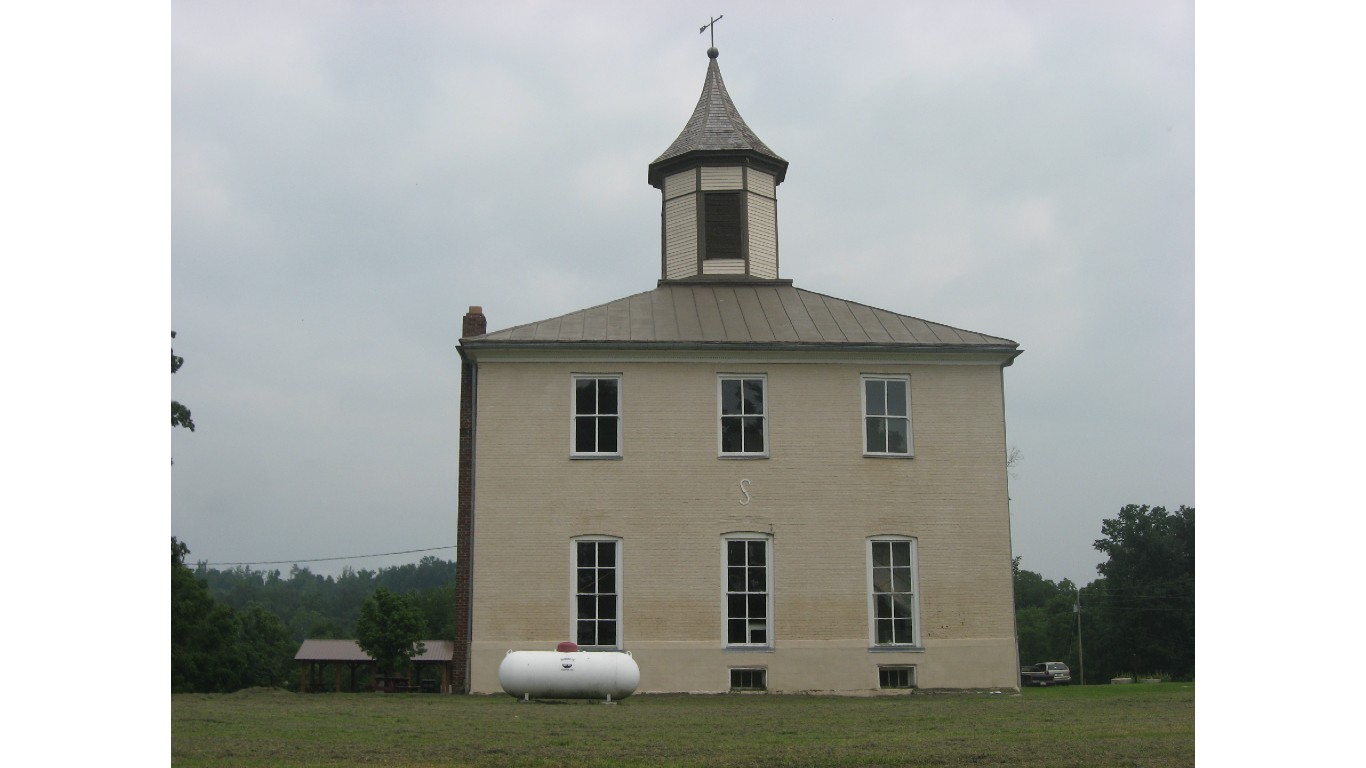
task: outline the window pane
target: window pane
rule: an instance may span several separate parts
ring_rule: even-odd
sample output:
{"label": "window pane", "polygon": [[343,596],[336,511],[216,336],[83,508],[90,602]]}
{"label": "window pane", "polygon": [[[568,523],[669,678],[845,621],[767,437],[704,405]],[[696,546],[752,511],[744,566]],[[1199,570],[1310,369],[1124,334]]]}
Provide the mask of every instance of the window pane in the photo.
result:
{"label": "window pane", "polygon": [[598,542],[596,547],[598,558],[597,565],[610,567],[615,565],[615,542]]}
{"label": "window pane", "polygon": [[898,568],[893,570],[893,578],[892,591],[899,593],[908,593],[912,592],[912,584],[911,573],[908,568]]}
{"label": "window pane", "polygon": [[887,449],[887,439],[885,423],[885,419],[881,417],[867,417],[865,421],[866,425],[866,452],[871,453],[885,453]]}
{"label": "window pane", "polygon": [[898,418],[888,418],[886,422],[887,432],[887,453],[908,453],[908,424],[906,419]]}
{"label": "window pane", "polygon": [[745,618],[745,595],[741,594],[732,594],[727,596],[728,611],[727,614],[728,618]]}
{"label": "window pane", "polygon": [[765,541],[746,541],[748,556],[748,564],[752,566],[761,566],[765,565]]}
{"label": "window pane", "polygon": [[581,595],[577,598],[578,608],[578,613],[577,618],[581,620],[593,619],[597,617],[596,610],[596,606],[597,598],[590,595]]}
{"label": "window pane", "polygon": [[596,547],[594,542],[577,542],[577,565],[581,568],[595,566],[595,559]]}
{"label": "window pane", "polygon": [[733,566],[741,566],[745,565],[745,542],[733,540],[727,542],[727,564]]}
{"label": "window pane", "polygon": [[885,619],[891,619],[893,616],[892,599],[891,595],[882,594],[875,595],[875,618],[880,620]]}
{"label": "window pane", "polygon": [[891,568],[874,567],[873,572],[873,588],[875,592],[880,593],[891,592]]}
{"label": "window pane", "polygon": [[749,642],[761,644],[766,642],[766,623],[762,621],[751,621],[749,624]]}
{"label": "window pane", "polygon": [[894,638],[893,642],[900,643],[909,643],[911,640],[910,625],[910,620],[898,618],[892,620],[893,634]]}
{"label": "window pane", "polygon": [[597,644],[594,630],[596,622],[589,620],[577,621],[577,637],[576,642],[580,645],[589,646]]}
{"label": "window pane", "polygon": [[614,379],[601,379],[597,381],[598,391],[598,400],[597,413],[602,414],[618,414],[618,381]]}
{"label": "window pane", "polygon": [[745,575],[746,569],[743,567],[728,567],[728,577],[727,590],[733,592],[742,592],[745,588]]}
{"label": "window pane", "polygon": [[762,453],[764,450],[763,417],[743,417],[744,427],[744,453]]}
{"label": "window pane", "polygon": [[913,605],[910,595],[895,595],[893,599],[894,618],[910,620],[913,616]]}
{"label": "window pane", "polygon": [[766,617],[766,596],[762,594],[748,595],[747,615],[751,619],[761,619]]}
{"label": "window pane", "polygon": [[752,567],[748,570],[747,591],[752,592],[766,592],[766,571],[760,567]]}
{"label": "window pane", "polygon": [[595,451],[595,417],[575,417],[575,452],[590,453]]}
{"label": "window pane", "polygon": [[889,644],[894,642],[892,626],[892,621],[880,619],[875,622],[876,626],[876,642],[879,644]]}
{"label": "window pane", "polygon": [[746,634],[745,630],[746,624],[746,620],[741,618],[727,620],[727,642],[734,644],[741,644],[746,642]]}
{"label": "window pane", "polygon": [[865,380],[866,414],[870,416],[886,414],[885,393],[885,382],[878,380]]}
{"label": "window pane", "polygon": [[577,415],[595,415],[596,381],[592,379],[575,379],[576,394],[575,398]]}
{"label": "window pane", "polygon": [[890,542],[893,555],[893,565],[900,567],[910,567],[910,553],[911,543],[908,541],[897,541]]}
{"label": "window pane", "polygon": [[873,565],[876,567],[886,567],[891,565],[890,542],[880,541],[872,542]]}
{"label": "window pane", "polygon": [[616,617],[616,604],[617,600],[616,595],[604,595],[597,598],[597,617],[600,619],[614,620]]}
{"label": "window pane", "polygon": [[597,573],[596,586],[596,592],[600,594],[615,593],[615,568],[600,568]]}
{"label": "window pane", "polygon": [[742,452],[743,446],[741,428],[741,420],[737,418],[722,418],[721,423],[722,453],[737,453]]}
{"label": "window pane", "polygon": [[617,643],[616,630],[616,621],[603,621],[598,623],[598,644],[603,645],[614,645]]}
{"label": "window pane", "polygon": [[896,416],[907,416],[906,381],[886,381],[885,383],[887,393],[886,414]]}
{"label": "window pane", "polygon": [[606,453],[617,453],[617,427],[618,417],[612,416],[606,416],[597,418],[598,443],[596,451]]}
{"label": "window pane", "polygon": [[577,575],[577,592],[582,593],[590,593],[594,592],[595,574],[594,569],[590,568],[579,568]]}
{"label": "window pane", "polygon": [[746,379],[744,382],[744,414],[764,414],[763,389],[763,379]]}
{"label": "window pane", "polygon": [[722,379],[721,384],[722,415],[738,415],[742,413],[741,387],[741,380],[735,379]]}

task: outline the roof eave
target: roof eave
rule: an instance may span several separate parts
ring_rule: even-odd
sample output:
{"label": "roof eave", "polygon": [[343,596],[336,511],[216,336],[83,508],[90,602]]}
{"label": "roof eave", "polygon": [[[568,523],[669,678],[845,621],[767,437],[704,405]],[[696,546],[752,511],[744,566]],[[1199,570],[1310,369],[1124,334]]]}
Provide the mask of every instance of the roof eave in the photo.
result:
{"label": "roof eave", "polygon": [[789,163],[784,159],[767,155],[752,149],[727,149],[723,150],[691,150],[672,157],[658,159],[649,165],[647,179],[651,186],[662,189],[664,178],[673,173],[695,167],[725,165],[746,165],[774,174],[774,185],[783,183]]}

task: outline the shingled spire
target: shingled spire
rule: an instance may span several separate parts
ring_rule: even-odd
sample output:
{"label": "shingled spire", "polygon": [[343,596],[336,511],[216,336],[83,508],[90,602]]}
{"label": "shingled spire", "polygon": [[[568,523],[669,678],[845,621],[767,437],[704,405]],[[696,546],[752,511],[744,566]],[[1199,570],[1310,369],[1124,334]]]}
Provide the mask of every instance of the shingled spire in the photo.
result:
{"label": "shingled spire", "polygon": [[648,167],[648,182],[663,192],[662,280],[707,279],[778,280],[778,262],[776,210],[776,186],[784,180],[788,164],[755,134],[738,112],[724,84],[717,61],[719,54],[714,46],[707,51],[710,60],[702,92],[693,113],[676,140]]}

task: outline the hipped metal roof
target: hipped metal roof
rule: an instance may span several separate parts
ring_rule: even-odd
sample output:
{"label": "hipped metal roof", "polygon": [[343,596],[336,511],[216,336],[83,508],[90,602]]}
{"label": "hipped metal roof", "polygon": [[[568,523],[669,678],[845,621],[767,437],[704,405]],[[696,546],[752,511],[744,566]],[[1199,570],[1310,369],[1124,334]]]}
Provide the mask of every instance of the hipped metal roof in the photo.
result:
{"label": "hipped metal roof", "polygon": [[[295,661],[306,662],[347,662],[370,663],[374,660],[361,649],[356,640],[336,639],[305,639],[295,657]],[[415,662],[450,662],[454,657],[454,642],[447,640],[422,640],[425,652],[413,658]]]}
{"label": "hipped metal roof", "polygon": [[796,288],[787,281],[719,282],[670,281],[650,290],[576,312],[461,340],[462,347],[473,349],[484,347],[509,348],[569,344],[585,346],[597,344],[619,348],[698,348],[709,347],[778,348],[792,346],[819,348],[952,349],[1018,353],[1018,343]]}

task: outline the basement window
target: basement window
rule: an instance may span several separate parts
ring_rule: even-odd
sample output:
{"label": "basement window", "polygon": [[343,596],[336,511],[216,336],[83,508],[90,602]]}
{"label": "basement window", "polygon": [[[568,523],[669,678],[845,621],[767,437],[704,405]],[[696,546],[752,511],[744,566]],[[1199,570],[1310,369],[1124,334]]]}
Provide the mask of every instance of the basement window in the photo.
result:
{"label": "basement window", "polygon": [[766,691],[766,669],[760,668],[731,668],[730,673],[730,691]]}
{"label": "basement window", "polygon": [[879,668],[879,688],[884,689],[912,689],[916,687],[915,666],[885,666]]}

